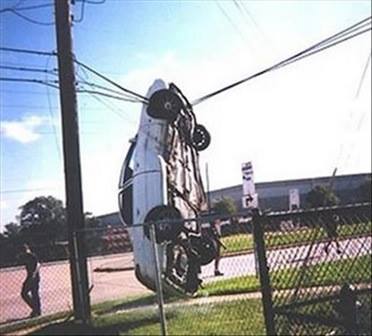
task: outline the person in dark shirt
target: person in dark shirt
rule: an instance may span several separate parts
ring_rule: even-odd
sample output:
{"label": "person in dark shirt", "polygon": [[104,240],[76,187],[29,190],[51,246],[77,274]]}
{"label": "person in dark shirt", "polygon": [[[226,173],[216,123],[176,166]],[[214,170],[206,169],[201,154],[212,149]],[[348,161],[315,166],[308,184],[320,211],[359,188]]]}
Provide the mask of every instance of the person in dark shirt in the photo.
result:
{"label": "person in dark shirt", "polygon": [[324,229],[328,238],[328,242],[324,244],[324,251],[325,251],[327,255],[329,252],[329,248],[332,243],[335,242],[336,246],[336,250],[337,254],[341,254],[341,250],[339,241],[338,240],[338,234],[337,230],[338,226],[340,220],[338,215],[331,215],[333,216],[328,216],[324,221]]}
{"label": "person in dark shirt", "polygon": [[25,266],[27,274],[25,279],[22,285],[21,296],[28,306],[32,309],[30,316],[31,317],[41,316],[41,308],[39,292],[40,275],[39,273],[40,265],[36,256],[31,250],[29,246],[25,244],[22,247],[22,252],[19,258],[21,263]]}
{"label": "person in dark shirt", "polygon": [[220,238],[221,240],[221,223],[220,219],[215,219],[211,224],[212,232],[217,244],[216,245],[216,254],[214,268],[214,272],[215,276],[222,276],[223,274],[219,269],[219,265],[221,257],[221,246],[222,244]]}

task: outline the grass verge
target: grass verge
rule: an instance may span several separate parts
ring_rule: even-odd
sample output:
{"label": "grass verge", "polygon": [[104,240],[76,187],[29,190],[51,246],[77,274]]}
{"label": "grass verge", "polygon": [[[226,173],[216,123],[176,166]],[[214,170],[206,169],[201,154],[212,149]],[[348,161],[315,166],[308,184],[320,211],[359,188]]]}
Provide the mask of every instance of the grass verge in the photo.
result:
{"label": "grass verge", "polygon": [[[187,305],[175,307],[167,307],[166,312],[168,334],[173,335],[260,335],[265,334],[262,309],[260,300],[235,300],[237,301],[213,304],[195,305]],[[155,309],[148,308],[139,311],[105,315],[94,318],[91,326],[83,326],[72,323],[59,323],[42,328],[32,333],[32,335],[51,335],[62,334],[66,335],[75,334],[108,335],[161,335],[158,313]]]}
{"label": "grass verge", "polygon": [[[308,267],[302,282],[302,287],[324,286],[342,284],[346,282],[354,284],[361,283],[370,283],[372,276],[372,255],[367,255],[361,257],[345,260],[340,260],[329,262],[325,262],[314,265]],[[213,282],[206,284],[203,289],[199,291],[200,295],[224,295],[253,292],[258,291],[260,287],[259,280],[253,275],[247,275]],[[290,289],[295,287],[298,283],[301,273],[301,269],[292,267],[271,272],[271,280],[272,286],[276,289]]]}
{"label": "grass verge", "polygon": [[[314,239],[314,234],[316,234],[316,241],[322,241],[327,240],[327,232],[322,228],[317,229],[311,228],[301,228],[296,230],[285,232],[270,232],[266,233],[266,246],[268,249],[286,246],[286,247],[309,243]],[[222,255],[226,255],[243,252],[253,251],[253,238],[252,234],[249,233],[245,234],[239,234],[223,237],[222,242],[226,248],[222,250]],[[353,237],[372,234],[372,222],[363,222],[347,225],[343,225],[339,226],[338,231],[339,239],[343,239]],[[316,233],[315,230],[319,230]]]}

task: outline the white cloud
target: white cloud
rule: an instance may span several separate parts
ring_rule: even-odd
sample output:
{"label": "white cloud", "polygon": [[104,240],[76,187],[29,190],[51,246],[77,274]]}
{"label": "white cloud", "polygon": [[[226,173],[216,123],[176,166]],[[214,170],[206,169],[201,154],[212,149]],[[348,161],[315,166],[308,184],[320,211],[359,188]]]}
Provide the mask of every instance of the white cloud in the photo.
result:
{"label": "white cloud", "polygon": [[1,121],[1,127],[0,127],[2,135],[7,138],[11,139],[24,144],[33,142],[39,139],[40,135],[37,131],[39,127],[46,123],[44,118],[37,116],[28,116],[23,118],[19,121]]}
{"label": "white cloud", "polygon": [[9,206],[7,204],[4,200],[0,200],[0,209],[4,210],[5,209]]}

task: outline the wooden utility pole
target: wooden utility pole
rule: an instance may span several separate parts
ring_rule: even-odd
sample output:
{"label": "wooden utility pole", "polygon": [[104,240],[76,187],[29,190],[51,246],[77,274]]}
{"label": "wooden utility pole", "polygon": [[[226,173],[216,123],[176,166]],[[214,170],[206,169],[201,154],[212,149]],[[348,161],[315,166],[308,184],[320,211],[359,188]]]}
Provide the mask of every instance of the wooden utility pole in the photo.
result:
{"label": "wooden utility pole", "polygon": [[72,49],[71,20],[69,0],[54,0],[55,12],[56,32],[58,59],[58,65],[63,141],[64,162],[66,201],[70,262],[74,315],[76,319],[88,324],[90,317],[90,306],[88,284],[88,276],[83,232],[84,226],[84,218],[82,198],[80,158],[77,103],[75,84],[74,59]]}

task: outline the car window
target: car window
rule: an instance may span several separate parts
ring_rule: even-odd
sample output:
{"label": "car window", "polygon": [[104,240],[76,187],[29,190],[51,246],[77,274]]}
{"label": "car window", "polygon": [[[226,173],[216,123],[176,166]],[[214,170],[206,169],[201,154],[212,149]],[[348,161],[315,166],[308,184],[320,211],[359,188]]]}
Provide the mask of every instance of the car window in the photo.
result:
{"label": "car window", "polygon": [[132,141],[122,166],[119,183],[119,188],[123,188],[126,182],[133,176],[134,162],[134,156],[136,144],[136,141]]}

